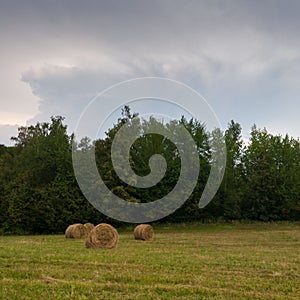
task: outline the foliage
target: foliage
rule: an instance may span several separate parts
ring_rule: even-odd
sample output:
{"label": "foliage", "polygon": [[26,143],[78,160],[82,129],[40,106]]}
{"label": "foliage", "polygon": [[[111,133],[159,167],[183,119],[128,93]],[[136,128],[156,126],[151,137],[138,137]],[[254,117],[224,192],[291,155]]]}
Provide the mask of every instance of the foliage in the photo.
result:
{"label": "foliage", "polygon": [[[300,141],[287,136],[273,135],[262,129],[252,128],[249,144],[243,143],[241,126],[232,120],[223,134],[221,131],[207,132],[205,125],[194,119],[188,120],[183,118],[163,124],[152,118],[146,120],[139,118],[138,114],[132,114],[129,107],[125,106],[117,123],[107,131],[106,137],[95,141],[84,138],[76,146],[79,152],[95,150],[96,162],[101,177],[112,192],[128,201],[139,202],[151,202],[169,193],[175,186],[180,175],[181,162],[176,145],[167,138],[158,134],[144,134],[151,127],[163,127],[165,131],[177,135],[179,125],[183,125],[194,139],[200,162],[200,171],[197,184],[193,193],[183,206],[160,222],[177,222],[197,220],[259,220],[263,221],[300,220]],[[49,233],[62,232],[71,223],[89,221],[95,223],[107,221],[117,226],[119,222],[110,219],[99,212],[84,198],[77,184],[72,167],[72,146],[74,146],[74,135],[69,135],[63,117],[52,117],[50,123],[38,123],[34,126],[20,127],[18,136],[13,138],[16,144],[12,147],[0,146],[0,231],[6,233]],[[111,159],[111,147],[116,134],[123,125],[129,128],[134,125],[138,128],[138,137],[130,148],[129,164],[137,175],[144,176],[150,173],[149,160],[153,154],[160,154],[165,158],[167,167],[165,175],[158,184],[150,188],[134,188],[134,182],[127,184],[119,178],[113,167]],[[213,135],[225,136],[227,151],[227,163],[224,178],[217,194],[208,206],[200,210],[198,204],[210,171],[211,155],[210,140]]]}

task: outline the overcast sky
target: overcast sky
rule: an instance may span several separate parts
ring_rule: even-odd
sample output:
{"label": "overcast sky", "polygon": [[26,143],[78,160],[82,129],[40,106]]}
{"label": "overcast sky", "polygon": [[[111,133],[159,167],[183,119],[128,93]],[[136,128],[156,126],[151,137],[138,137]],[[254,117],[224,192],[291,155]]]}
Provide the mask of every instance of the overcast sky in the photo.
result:
{"label": "overcast sky", "polygon": [[245,137],[254,123],[261,128],[266,127],[270,132],[283,134],[288,133],[294,137],[300,137],[299,111],[300,107],[300,0],[233,1],[229,0],[211,1],[171,1],[164,0],[152,1],[7,1],[0,0],[0,137],[0,143],[8,143],[10,136],[16,135],[18,126],[49,120],[52,115],[66,116],[66,122],[72,129],[85,105],[100,91],[120,81],[143,76],[159,76],[177,80],[189,85],[205,97],[216,113],[224,129],[231,119],[241,123]]}

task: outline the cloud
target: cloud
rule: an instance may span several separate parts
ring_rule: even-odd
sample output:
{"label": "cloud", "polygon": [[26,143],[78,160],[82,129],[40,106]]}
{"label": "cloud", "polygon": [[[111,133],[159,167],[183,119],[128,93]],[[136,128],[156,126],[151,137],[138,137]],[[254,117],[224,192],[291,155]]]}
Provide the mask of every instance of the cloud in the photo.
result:
{"label": "cloud", "polygon": [[9,145],[13,145],[13,142],[11,141],[11,137],[16,137],[18,134],[18,125],[0,125],[0,144]]}
{"label": "cloud", "polygon": [[139,1],[90,1],[86,3],[79,1],[62,1],[58,3],[33,1],[29,3],[15,1],[3,2],[0,12],[0,33],[3,38],[1,58],[0,82],[1,124],[10,124],[48,120],[51,115],[66,115],[66,121],[72,128],[83,108],[100,91],[120,81],[143,76],[158,76],[172,78],[190,85],[205,96],[215,110],[224,126],[233,118],[249,129],[253,123],[287,132],[300,136],[300,127],[297,114],[299,110],[300,48],[300,40],[298,34],[300,30],[300,1],[189,1],[165,1]]}

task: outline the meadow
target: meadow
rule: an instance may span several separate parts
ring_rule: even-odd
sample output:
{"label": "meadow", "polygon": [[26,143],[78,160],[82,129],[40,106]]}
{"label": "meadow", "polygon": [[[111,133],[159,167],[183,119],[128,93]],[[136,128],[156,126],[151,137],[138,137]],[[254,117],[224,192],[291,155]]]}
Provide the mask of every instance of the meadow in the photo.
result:
{"label": "meadow", "polygon": [[118,248],[110,250],[85,249],[84,240],[65,239],[64,235],[0,236],[0,256],[1,280],[0,299],[300,299],[300,224],[294,223],[266,224],[262,223],[250,224],[195,224],[186,224],[154,225],[155,235],[151,242],[133,240],[133,227],[120,229]]}

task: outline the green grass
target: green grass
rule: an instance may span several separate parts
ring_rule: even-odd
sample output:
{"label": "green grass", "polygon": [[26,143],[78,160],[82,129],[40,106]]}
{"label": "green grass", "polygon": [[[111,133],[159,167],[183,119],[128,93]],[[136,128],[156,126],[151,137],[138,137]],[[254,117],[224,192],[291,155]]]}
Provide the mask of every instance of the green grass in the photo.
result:
{"label": "green grass", "polygon": [[121,229],[118,248],[113,250],[105,250],[85,249],[83,240],[65,239],[63,235],[25,236],[0,236],[0,268],[1,280],[0,299],[300,299],[300,225],[287,223],[285,224],[262,224],[204,225],[200,224],[180,225],[162,225],[155,227],[155,239],[151,242],[135,241],[131,229]]}

